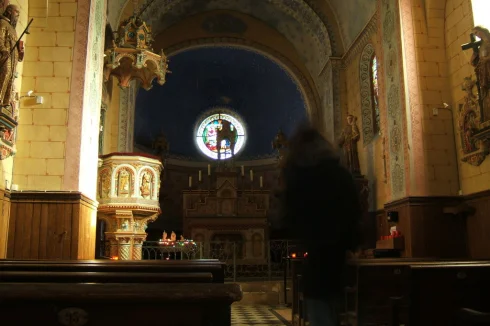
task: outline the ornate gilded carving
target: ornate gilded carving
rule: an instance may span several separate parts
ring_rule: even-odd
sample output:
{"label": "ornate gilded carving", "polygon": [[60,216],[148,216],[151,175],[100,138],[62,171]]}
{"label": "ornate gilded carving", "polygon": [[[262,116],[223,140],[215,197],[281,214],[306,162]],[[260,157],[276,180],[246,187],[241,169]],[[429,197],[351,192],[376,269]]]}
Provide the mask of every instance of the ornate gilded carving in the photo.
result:
{"label": "ornate gilded carving", "polygon": [[14,81],[16,77],[16,70],[18,62],[23,61],[24,51],[23,42],[17,39],[16,27],[19,17],[19,8],[15,5],[8,5],[3,13],[0,17],[0,79],[0,160],[5,159],[15,154],[15,142],[16,128],[18,124],[18,110],[17,106],[19,101],[18,94],[15,89]]}
{"label": "ornate gilded carving", "polygon": [[145,231],[148,223],[156,219],[161,212],[158,198],[159,176],[162,166],[160,160],[129,154],[118,154],[101,156],[98,177],[98,217],[106,221],[107,229],[105,235],[107,239],[111,240],[110,256],[122,260],[141,260],[141,244],[146,238]]}
{"label": "ornate gilded carving", "polygon": [[459,115],[459,125],[461,141],[461,149],[463,154],[462,161],[478,167],[484,160],[489,151],[486,141],[477,140],[475,136],[480,128],[481,119],[480,112],[478,109],[478,98],[474,91],[477,82],[470,77],[465,77],[462,88],[466,93],[464,98],[464,102]]}
{"label": "ornate gilded carving", "polygon": [[130,86],[130,81],[136,79],[140,81],[143,88],[147,90],[151,89],[153,80],[157,79],[158,84],[163,85],[166,81],[166,75],[168,72],[168,60],[162,49],[160,55],[152,52],[151,44],[153,40],[151,34],[151,28],[135,14],[121,23],[117,33],[117,38],[113,42],[112,47],[106,50],[105,80],[108,80],[111,75],[117,78],[121,87],[126,88]]}
{"label": "ornate gilded carving", "polygon": [[141,175],[140,184],[140,194],[143,198],[148,199],[152,197],[152,195],[154,187],[154,183],[155,179],[152,172],[146,168]]}
{"label": "ornate gilded carving", "polygon": [[[478,93],[478,104],[480,108],[480,121],[482,129],[490,126],[490,32],[488,29],[481,26],[477,26],[473,28],[471,36],[471,42],[462,46],[462,50],[473,49],[473,53],[470,62],[475,69],[477,91]],[[477,42],[475,36],[481,39]]]}
{"label": "ornate gilded carving", "polygon": [[128,197],[133,193],[134,185],[134,176],[133,171],[127,168],[123,167],[118,170],[116,180],[116,195],[119,197]]}
{"label": "ornate gilded carving", "polygon": [[102,198],[109,198],[110,194],[111,186],[111,170],[110,168],[106,168],[99,171],[99,180],[98,185],[99,183],[99,197]]}

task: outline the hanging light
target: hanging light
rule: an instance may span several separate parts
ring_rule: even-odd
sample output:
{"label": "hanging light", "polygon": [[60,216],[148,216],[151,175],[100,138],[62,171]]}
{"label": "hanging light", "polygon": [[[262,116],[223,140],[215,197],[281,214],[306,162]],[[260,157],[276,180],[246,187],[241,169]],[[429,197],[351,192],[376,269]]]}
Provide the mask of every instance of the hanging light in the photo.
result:
{"label": "hanging light", "polygon": [[105,51],[105,75],[106,82],[111,75],[117,78],[121,87],[125,88],[129,87],[131,80],[139,80],[142,87],[146,90],[150,90],[154,79],[162,86],[166,81],[166,74],[169,73],[168,68],[168,60],[162,49],[160,54],[154,53],[151,44],[153,40],[151,33],[151,27],[147,25],[140,17],[142,12],[138,13],[135,11],[132,16],[121,23],[117,32],[116,37],[112,42],[112,46]]}

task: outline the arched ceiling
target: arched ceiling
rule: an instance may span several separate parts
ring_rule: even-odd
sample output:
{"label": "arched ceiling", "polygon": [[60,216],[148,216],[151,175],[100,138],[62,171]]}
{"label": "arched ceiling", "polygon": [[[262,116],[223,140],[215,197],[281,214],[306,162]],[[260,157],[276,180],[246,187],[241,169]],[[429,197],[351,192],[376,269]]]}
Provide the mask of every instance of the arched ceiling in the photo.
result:
{"label": "arched ceiling", "polygon": [[[169,26],[197,13],[212,10],[223,9],[233,10],[250,15],[263,21],[280,32],[294,45],[312,74],[320,72],[329,56],[340,56],[351,45],[376,11],[376,0],[233,0],[156,0],[145,12],[144,17],[152,27],[155,35]],[[132,0],[109,0],[108,19],[114,29],[117,25],[120,18],[132,10]],[[146,1],[139,0],[140,5]]]}
{"label": "arched ceiling", "polygon": [[229,108],[242,117],[248,135],[246,145],[240,154],[241,158],[258,158],[272,153],[271,142],[280,128],[288,135],[301,122],[307,119],[305,104],[298,87],[289,75],[277,63],[262,55],[248,50],[231,47],[206,47],[187,50],[170,57],[173,69],[178,72],[167,77],[167,83],[162,86],[155,85],[150,91],[139,90],[136,101],[135,120],[135,144],[149,147],[152,141],[163,131],[169,141],[171,153],[197,158],[202,157],[196,146],[195,128],[199,118],[208,110],[220,106]]}

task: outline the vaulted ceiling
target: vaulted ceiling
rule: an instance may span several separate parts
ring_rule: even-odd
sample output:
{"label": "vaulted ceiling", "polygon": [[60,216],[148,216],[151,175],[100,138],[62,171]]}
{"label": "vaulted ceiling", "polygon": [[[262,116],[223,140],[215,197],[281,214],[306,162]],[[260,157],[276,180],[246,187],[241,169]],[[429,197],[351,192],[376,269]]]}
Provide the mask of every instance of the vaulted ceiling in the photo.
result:
{"label": "vaulted ceiling", "polygon": [[[351,45],[376,11],[376,0],[205,0],[154,0],[152,4],[144,13],[144,18],[152,25],[155,36],[164,29],[196,13],[218,9],[225,9],[232,10],[247,14],[263,21],[280,32],[293,43],[308,64],[311,68],[321,66],[330,55],[339,56]],[[116,28],[121,18],[128,15],[133,9],[133,0],[109,0],[108,19],[112,27]],[[148,0],[138,0],[139,5],[145,4]]]}

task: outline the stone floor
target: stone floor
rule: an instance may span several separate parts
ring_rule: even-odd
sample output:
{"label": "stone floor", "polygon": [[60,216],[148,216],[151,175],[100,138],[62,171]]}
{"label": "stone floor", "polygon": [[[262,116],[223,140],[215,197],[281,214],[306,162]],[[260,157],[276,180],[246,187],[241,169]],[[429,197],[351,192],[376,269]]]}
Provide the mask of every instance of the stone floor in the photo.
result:
{"label": "stone floor", "polygon": [[242,326],[251,325],[258,326],[287,325],[291,325],[291,309],[273,309],[269,306],[261,305],[232,305],[232,326]]}

